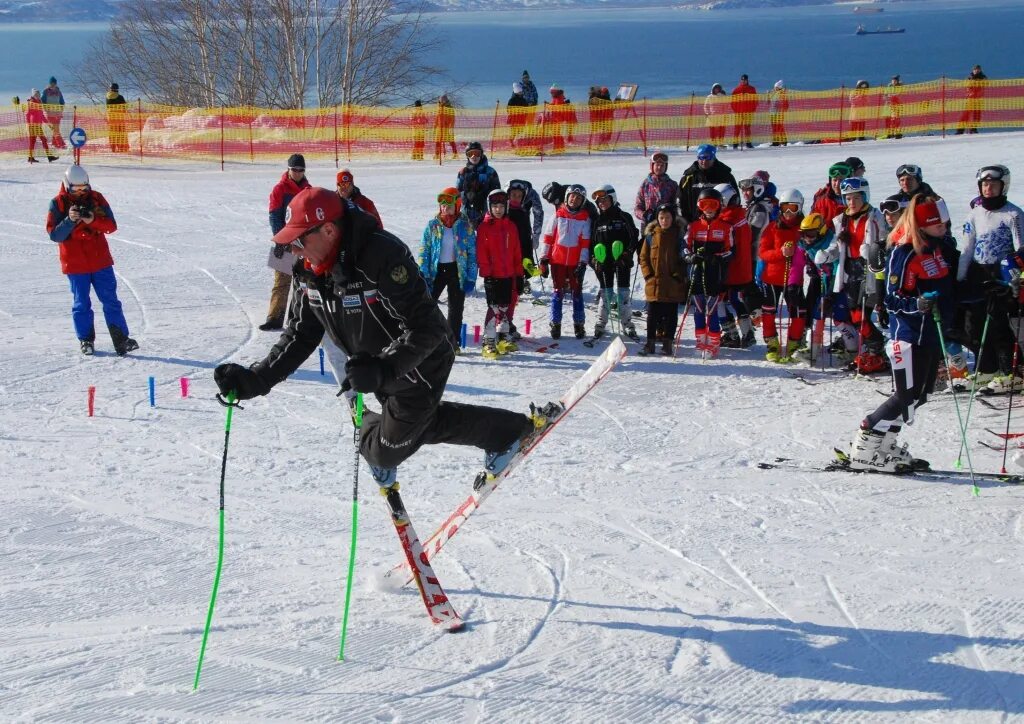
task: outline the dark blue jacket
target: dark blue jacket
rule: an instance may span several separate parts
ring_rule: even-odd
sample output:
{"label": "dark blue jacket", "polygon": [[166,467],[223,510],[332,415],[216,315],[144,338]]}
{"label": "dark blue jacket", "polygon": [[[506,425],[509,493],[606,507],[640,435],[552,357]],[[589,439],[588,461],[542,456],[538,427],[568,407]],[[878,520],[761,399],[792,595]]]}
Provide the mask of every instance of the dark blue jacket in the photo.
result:
{"label": "dark blue jacket", "polygon": [[951,327],[954,315],[954,300],[953,289],[956,267],[950,264],[944,253],[942,240],[926,237],[929,245],[924,253],[916,254],[912,243],[905,243],[895,247],[888,260],[885,304],[890,314],[890,338],[921,346],[940,347],[936,323],[931,312],[923,312],[918,309],[918,298],[927,292],[939,292],[937,305],[943,324],[943,334]]}
{"label": "dark blue jacket", "polygon": [[465,167],[459,171],[456,186],[462,201],[462,208],[474,226],[478,225],[487,211],[487,195],[492,191],[501,188],[500,182],[497,172],[489,165],[487,155],[483,154],[477,164],[467,163]]}

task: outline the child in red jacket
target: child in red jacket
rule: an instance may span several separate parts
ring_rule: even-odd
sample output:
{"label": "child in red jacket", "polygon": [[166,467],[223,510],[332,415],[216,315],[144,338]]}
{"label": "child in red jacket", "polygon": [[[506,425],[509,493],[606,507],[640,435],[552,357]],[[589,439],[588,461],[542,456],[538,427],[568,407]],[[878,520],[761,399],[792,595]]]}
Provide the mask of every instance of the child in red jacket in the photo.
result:
{"label": "child in red jacket", "polygon": [[482,355],[488,359],[497,359],[500,355],[516,351],[518,346],[508,337],[512,309],[516,299],[515,284],[517,277],[521,276],[522,264],[520,237],[517,227],[507,216],[508,195],[505,191],[498,189],[490,192],[487,199],[488,211],[477,229],[477,261],[480,274],[483,278],[488,307],[485,319]]}

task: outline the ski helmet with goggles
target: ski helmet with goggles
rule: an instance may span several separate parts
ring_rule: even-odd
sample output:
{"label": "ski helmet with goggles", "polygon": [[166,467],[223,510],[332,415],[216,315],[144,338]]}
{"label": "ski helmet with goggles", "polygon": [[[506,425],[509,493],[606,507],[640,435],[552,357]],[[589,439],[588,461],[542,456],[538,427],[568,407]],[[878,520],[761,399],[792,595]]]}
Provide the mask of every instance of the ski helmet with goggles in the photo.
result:
{"label": "ski helmet with goggles", "polygon": [[716,215],[724,205],[722,195],[716,188],[703,188],[700,193],[697,200],[696,205],[698,209],[702,214],[707,213],[712,213]]}
{"label": "ski helmet with goggles", "polygon": [[863,204],[870,204],[869,184],[866,178],[860,177],[849,177],[841,181],[840,186],[840,194],[844,196],[860,192],[863,196]]}
{"label": "ski helmet with goggles", "polygon": [[827,226],[824,218],[821,214],[814,212],[803,218],[800,224],[800,228],[801,234],[806,234],[815,233],[818,238],[824,236]]}
{"label": "ski helmet with goggles", "polygon": [[696,151],[697,160],[715,160],[717,155],[717,150],[715,146],[710,144],[701,144]]}
{"label": "ski helmet with goggles", "polygon": [[920,166],[915,164],[902,164],[896,168],[896,178],[898,179],[906,175],[914,176],[919,182],[923,182],[923,172]]}
{"label": "ski helmet with goggles", "polygon": [[796,189],[790,189],[783,193],[779,198],[779,205],[781,209],[787,204],[795,204],[798,208],[798,212],[802,213],[804,202],[804,198],[801,192]]}
{"label": "ski helmet with goggles", "polygon": [[76,186],[90,186],[88,174],[82,166],[76,164],[69,167],[64,174],[65,186],[69,191]]}
{"label": "ski helmet with goggles", "polygon": [[765,191],[765,186],[761,179],[756,177],[750,177],[752,178],[742,179],[738,183],[740,190],[753,189],[753,198],[758,199],[762,197]]}
{"label": "ski helmet with goggles", "polygon": [[1009,190],[1011,177],[1010,170],[1005,165],[993,165],[979,168],[976,177],[980,194],[982,180],[997,180],[1002,182],[1001,196],[1007,196]]}
{"label": "ski helmet with goggles", "polygon": [[474,151],[478,151],[483,156],[483,149],[482,144],[478,141],[472,141],[467,145],[466,149],[466,153],[467,157]]}
{"label": "ski helmet with goggles", "polygon": [[487,199],[488,207],[495,205],[501,205],[507,208],[508,202],[508,194],[503,190],[499,189],[495,189],[488,194]]}
{"label": "ski helmet with goggles", "polygon": [[666,164],[666,170],[669,162],[668,154],[662,151],[656,151],[651,155],[650,162],[650,169],[653,173],[654,168],[654,164],[658,162],[662,162]]}
{"label": "ski helmet with goggles", "polygon": [[720,194],[722,198],[722,202],[723,206],[729,206],[732,201],[736,198],[736,190],[729,184],[723,183],[717,185],[714,187]]}
{"label": "ski helmet with goggles", "polygon": [[828,170],[828,175],[830,179],[840,178],[841,179],[846,178],[852,175],[853,169],[845,162],[838,162],[831,165]]}
{"label": "ski helmet with goggles", "polygon": [[596,204],[601,198],[610,197],[613,207],[617,202],[617,198],[615,188],[609,184],[605,184],[594,191],[591,197]]}
{"label": "ski helmet with goggles", "polygon": [[587,198],[587,192],[584,186],[580,184],[570,184],[565,190],[564,198],[566,203],[568,203],[569,196],[573,194],[578,194],[581,198],[581,202],[580,206],[582,206],[585,202]]}
{"label": "ski helmet with goggles", "polygon": [[530,183],[526,181],[518,179],[514,179],[509,182],[507,191],[518,190],[522,191],[524,195],[528,193],[531,187]]}
{"label": "ski helmet with goggles", "polygon": [[906,209],[908,205],[908,201],[904,200],[901,195],[897,194],[885,198],[886,199],[879,204],[879,208],[883,213],[894,214]]}

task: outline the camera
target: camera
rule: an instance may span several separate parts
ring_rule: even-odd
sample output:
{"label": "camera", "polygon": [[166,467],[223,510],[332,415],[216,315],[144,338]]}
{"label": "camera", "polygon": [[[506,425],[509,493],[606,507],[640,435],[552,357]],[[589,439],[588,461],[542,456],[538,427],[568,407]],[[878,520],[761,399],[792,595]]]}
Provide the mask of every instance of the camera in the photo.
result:
{"label": "camera", "polygon": [[81,217],[87,217],[94,214],[94,206],[90,201],[85,201],[74,204],[71,208],[76,209],[78,213]]}

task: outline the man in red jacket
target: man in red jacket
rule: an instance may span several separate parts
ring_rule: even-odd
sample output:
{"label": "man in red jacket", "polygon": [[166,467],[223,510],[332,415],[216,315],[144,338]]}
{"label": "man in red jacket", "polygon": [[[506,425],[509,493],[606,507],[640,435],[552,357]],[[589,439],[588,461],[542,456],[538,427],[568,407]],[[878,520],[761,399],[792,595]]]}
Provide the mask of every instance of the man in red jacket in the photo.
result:
{"label": "man in red jacket", "polygon": [[139,347],[136,341],[129,336],[129,329],[116,293],[116,280],[106,234],[116,231],[117,225],[109,205],[101,193],[92,190],[86,170],[77,164],[67,169],[59,194],[50,202],[46,226],[50,239],[58,244],[62,271],[68,277],[73,298],[72,317],[82,353],[89,356],[94,353],[95,331],[89,288],[94,289],[102,305],[105,320],[117,355],[123,356]]}
{"label": "man in red jacket", "polygon": [[735,147],[740,148],[742,144],[747,148],[753,148],[752,141],[752,127],[753,115],[757,108],[758,102],[756,96],[757,90],[749,83],[747,74],[742,74],[739,83],[732,91],[731,107],[735,116],[735,128],[734,133]]}
{"label": "man in red jacket", "polygon": [[[277,234],[286,224],[285,212],[291,200],[302,190],[311,186],[305,175],[305,162],[303,154],[291,154],[288,160],[288,167],[270,193],[269,202],[269,220],[272,234]],[[275,244],[272,248],[272,256],[268,258],[268,264],[274,271],[274,281],[266,321],[258,327],[263,331],[274,331],[283,329],[291,280],[291,268],[293,259],[285,253],[285,248]]]}

